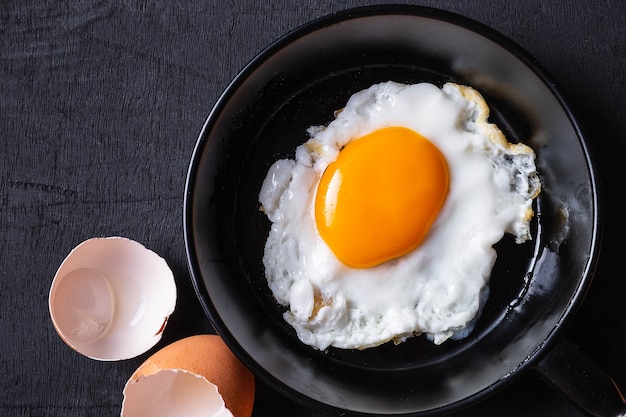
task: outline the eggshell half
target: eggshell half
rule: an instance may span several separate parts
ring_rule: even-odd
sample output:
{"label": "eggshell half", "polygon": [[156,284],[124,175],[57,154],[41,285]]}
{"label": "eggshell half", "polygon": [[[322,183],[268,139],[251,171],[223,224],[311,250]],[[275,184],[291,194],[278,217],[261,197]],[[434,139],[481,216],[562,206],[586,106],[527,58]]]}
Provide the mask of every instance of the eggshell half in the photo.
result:
{"label": "eggshell half", "polygon": [[53,279],[49,295],[49,310],[54,327],[63,341],[79,353],[91,358],[105,361],[128,359],[144,353],[159,341],[168,319],[175,307],[177,295],[174,277],[165,260],[138,242],[122,237],[91,238],[76,246],[63,261]]}
{"label": "eggshell half", "polygon": [[236,358],[218,335],[197,335],[182,339],[163,348],[146,360],[132,375],[124,387],[121,417],[161,416],[212,417],[251,417],[255,394],[255,382],[253,374]]}

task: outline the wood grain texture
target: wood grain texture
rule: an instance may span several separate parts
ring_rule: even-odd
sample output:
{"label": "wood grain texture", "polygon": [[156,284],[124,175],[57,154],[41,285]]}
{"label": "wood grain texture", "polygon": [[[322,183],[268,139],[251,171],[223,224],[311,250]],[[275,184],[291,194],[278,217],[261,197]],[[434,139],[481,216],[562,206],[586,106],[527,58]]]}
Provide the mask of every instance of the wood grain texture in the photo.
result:
{"label": "wood grain texture", "polygon": [[[0,371],[0,416],[119,416],[123,385],[138,365],[153,351],[184,336],[212,331],[194,295],[186,266],[182,227],[183,191],[187,167],[201,126],[220,93],[247,62],[276,38],[312,19],[353,6],[379,2],[347,0],[268,1],[232,0],[226,2],[115,0],[63,2],[3,0],[0,4]],[[623,262],[625,223],[619,193],[624,189],[623,156],[626,150],[626,75],[626,17],[621,0],[500,2],[496,0],[411,2],[457,12],[494,28],[524,47],[550,72],[587,127],[603,184],[607,192],[605,245],[597,277],[567,336],[600,365],[613,370],[620,383],[626,387],[626,336],[622,301],[626,296],[626,269]],[[180,301],[160,344],[140,358],[108,364],[87,359],[67,348],[53,330],[47,310],[48,289],[57,267],[73,246],[90,237],[119,235],[138,240],[167,259],[176,276]],[[581,413],[529,373],[486,402],[454,416],[577,416]],[[259,383],[254,416],[312,416],[319,415],[287,400]]]}

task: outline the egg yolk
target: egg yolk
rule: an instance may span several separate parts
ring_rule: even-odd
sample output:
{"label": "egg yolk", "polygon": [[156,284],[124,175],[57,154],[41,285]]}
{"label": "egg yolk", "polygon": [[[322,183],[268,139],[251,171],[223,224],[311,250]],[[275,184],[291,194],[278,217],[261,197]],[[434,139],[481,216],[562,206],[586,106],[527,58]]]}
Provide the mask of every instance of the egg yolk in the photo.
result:
{"label": "egg yolk", "polygon": [[320,180],[317,190],[315,205],[315,216],[317,227],[322,238],[340,260],[348,266],[356,268],[372,267],[401,256],[415,249],[424,239],[442,207],[449,189],[449,176],[447,164],[444,157],[437,147],[418,133],[404,127],[387,127],[352,141],[342,149],[337,159],[327,167]]}

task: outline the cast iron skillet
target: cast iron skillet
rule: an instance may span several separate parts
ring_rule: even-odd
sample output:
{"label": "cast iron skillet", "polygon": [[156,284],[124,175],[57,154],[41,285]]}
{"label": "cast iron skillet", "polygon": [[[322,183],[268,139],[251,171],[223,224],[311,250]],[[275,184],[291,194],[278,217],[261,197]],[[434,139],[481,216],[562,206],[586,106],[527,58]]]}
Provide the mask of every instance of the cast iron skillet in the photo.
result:
{"label": "cast iron skillet", "polygon": [[[440,415],[468,405],[494,392],[527,368],[539,369],[548,379],[572,393],[581,407],[594,415],[616,415],[624,405],[608,376],[589,381],[596,371],[577,372],[582,361],[573,348],[559,337],[561,329],[578,306],[591,279],[599,252],[600,220],[598,186],[581,128],[549,77],[534,60],[512,42],[483,25],[451,13],[414,6],[377,6],[350,10],[317,20],[289,33],[262,52],[233,80],[216,104],[201,133],[190,165],[185,195],[184,226],[189,265],[197,294],[212,324],[237,356],[259,377],[285,395],[322,411],[358,415]],[[274,302],[265,282],[261,258],[270,223],[259,210],[258,191],[268,168],[276,159],[294,156],[295,147],[306,140],[308,126],[328,123],[353,93],[385,80],[412,83],[427,81],[440,85],[448,81],[471,85],[483,94],[492,110],[491,120],[499,125],[511,141],[525,141],[536,150],[538,167],[544,187],[535,207],[534,241],[520,246],[507,237],[497,245],[498,257],[490,283],[491,294],[473,333],[466,339],[435,346],[419,336],[397,346],[390,344],[362,351],[329,350],[320,352],[302,344],[281,318],[283,309]]]}

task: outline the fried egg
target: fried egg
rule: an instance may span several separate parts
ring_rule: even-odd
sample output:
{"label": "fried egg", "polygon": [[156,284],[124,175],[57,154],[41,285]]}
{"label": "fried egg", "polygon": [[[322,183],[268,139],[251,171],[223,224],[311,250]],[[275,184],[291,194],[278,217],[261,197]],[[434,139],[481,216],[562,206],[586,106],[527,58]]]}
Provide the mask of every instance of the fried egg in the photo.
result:
{"label": "fried egg", "polygon": [[272,223],[262,256],[267,282],[277,302],[287,307],[283,317],[294,328],[300,341],[322,351],[330,346],[346,349],[364,349],[392,341],[398,343],[422,333],[438,345],[450,338],[463,338],[470,332],[486,298],[491,270],[497,255],[493,247],[507,233],[514,235],[518,244],[531,238],[532,202],[542,187],[536,171],[534,151],[526,144],[508,142],[498,127],[488,122],[489,109],[481,95],[472,88],[449,83],[440,88],[428,83],[408,85],[391,82],[379,83],[353,95],[329,125],[309,127],[310,140],[296,148],[294,159],[278,159],[269,169],[258,196],[262,209]]}

